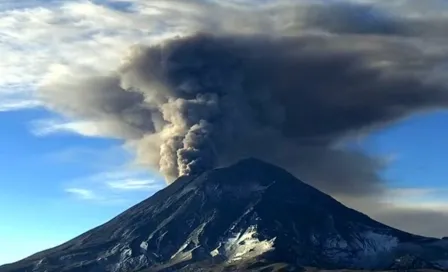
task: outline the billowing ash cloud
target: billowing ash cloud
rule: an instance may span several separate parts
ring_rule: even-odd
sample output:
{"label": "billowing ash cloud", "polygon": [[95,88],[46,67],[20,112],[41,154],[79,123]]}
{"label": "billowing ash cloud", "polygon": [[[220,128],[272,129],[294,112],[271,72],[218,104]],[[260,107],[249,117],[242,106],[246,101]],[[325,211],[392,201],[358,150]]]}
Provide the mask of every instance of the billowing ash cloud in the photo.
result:
{"label": "billowing ash cloud", "polygon": [[[445,83],[437,74],[446,57],[445,50],[437,47],[424,46],[413,26],[421,28],[423,24],[383,15],[373,8],[351,5],[315,6],[302,9],[272,7],[273,16],[269,17],[269,10],[264,10],[266,24],[271,19],[273,32],[265,33],[259,30],[259,17],[252,33],[233,31],[200,32],[169,40],[157,45],[136,47],[124,65],[114,74],[108,76],[83,78],[79,77],[66,78],[43,87],[41,93],[48,106],[72,117],[96,121],[100,124],[104,135],[123,139],[135,149],[139,161],[158,169],[171,181],[178,176],[196,174],[211,168],[225,165],[248,156],[257,157],[284,167],[299,177],[328,192],[336,194],[363,194],[382,189],[382,182],[378,172],[384,165],[383,161],[356,150],[341,147],[341,142],[360,133],[366,133],[422,110],[448,106],[448,93]],[[437,39],[438,31],[432,35],[423,39]]]}

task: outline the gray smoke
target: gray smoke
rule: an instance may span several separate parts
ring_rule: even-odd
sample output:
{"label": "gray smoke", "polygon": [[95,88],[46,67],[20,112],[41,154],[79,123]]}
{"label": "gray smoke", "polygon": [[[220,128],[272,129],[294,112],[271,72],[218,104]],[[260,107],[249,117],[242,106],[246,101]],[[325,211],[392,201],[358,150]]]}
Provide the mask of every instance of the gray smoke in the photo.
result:
{"label": "gray smoke", "polygon": [[[275,7],[253,15],[253,31],[241,33],[237,31],[196,32],[155,45],[137,47],[124,65],[114,75],[84,79],[69,79],[43,87],[41,93],[48,106],[72,117],[96,121],[100,124],[104,135],[123,139],[136,150],[137,158],[140,162],[158,169],[171,181],[181,175],[197,174],[209,169],[231,163],[248,156],[256,157],[281,166],[328,193],[359,195],[381,190],[383,185],[379,172],[385,165],[384,160],[344,146],[345,141],[362,133],[367,133],[424,110],[446,107],[448,103],[447,84],[437,73],[447,59],[446,48],[420,46],[424,40],[437,39],[441,33],[437,31],[418,36],[423,27],[432,25],[430,21],[423,23],[387,15],[370,6],[337,4],[329,6],[292,7]],[[277,31],[267,33],[260,30],[258,26],[267,24]],[[247,17],[251,13],[238,11]]]}

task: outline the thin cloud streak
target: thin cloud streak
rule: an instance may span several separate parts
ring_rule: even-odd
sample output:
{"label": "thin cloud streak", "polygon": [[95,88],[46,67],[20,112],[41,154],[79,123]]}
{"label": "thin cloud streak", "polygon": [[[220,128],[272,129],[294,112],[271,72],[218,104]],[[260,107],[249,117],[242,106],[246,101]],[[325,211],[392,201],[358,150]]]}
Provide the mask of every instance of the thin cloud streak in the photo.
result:
{"label": "thin cloud streak", "polygon": [[46,136],[56,134],[73,134],[91,137],[104,137],[100,131],[100,127],[97,122],[87,121],[67,121],[55,119],[45,119],[43,120],[36,120],[31,123],[31,130],[34,135],[39,136]]}
{"label": "thin cloud streak", "polygon": [[19,111],[19,110],[30,109],[36,108],[42,106],[42,102],[38,100],[26,100],[28,99],[20,100],[15,100],[9,101],[6,99],[1,101],[0,102],[0,112]]}
{"label": "thin cloud streak", "polygon": [[108,181],[107,184],[110,188],[115,189],[128,191],[126,190],[134,190],[151,191],[161,189],[162,187],[160,183],[158,184],[153,180],[141,180],[127,179],[123,179],[125,180],[120,180]]}
{"label": "thin cloud streak", "polygon": [[88,189],[80,188],[66,188],[65,191],[66,192],[80,198],[81,199],[87,200],[91,200],[98,199],[98,196],[92,191]]}
{"label": "thin cloud streak", "polygon": [[65,191],[72,194],[76,194],[80,199],[98,204],[117,204],[121,205],[126,204],[131,204],[135,203],[136,199],[143,199],[148,197],[164,187],[163,181],[155,179],[148,173],[144,171],[127,167],[120,171],[107,171],[76,179],[67,183]]}

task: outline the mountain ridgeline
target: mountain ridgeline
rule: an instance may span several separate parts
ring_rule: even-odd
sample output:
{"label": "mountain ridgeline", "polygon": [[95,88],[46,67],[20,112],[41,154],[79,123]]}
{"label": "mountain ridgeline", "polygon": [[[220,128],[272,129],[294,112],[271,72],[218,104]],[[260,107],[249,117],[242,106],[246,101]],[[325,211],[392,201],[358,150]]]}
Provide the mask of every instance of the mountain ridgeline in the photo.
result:
{"label": "mountain ridgeline", "polygon": [[0,266],[0,272],[74,272],[182,271],[299,271],[308,267],[323,269],[429,269],[442,270],[448,267],[448,241],[414,235],[384,225],[355,210],[348,208],[331,197],[304,183],[282,169],[255,159],[246,159],[228,167],[211,170],[200,175],[180,177],[177,181],[119,215],[110,221],[52,249],[40,252],[16,263]]}

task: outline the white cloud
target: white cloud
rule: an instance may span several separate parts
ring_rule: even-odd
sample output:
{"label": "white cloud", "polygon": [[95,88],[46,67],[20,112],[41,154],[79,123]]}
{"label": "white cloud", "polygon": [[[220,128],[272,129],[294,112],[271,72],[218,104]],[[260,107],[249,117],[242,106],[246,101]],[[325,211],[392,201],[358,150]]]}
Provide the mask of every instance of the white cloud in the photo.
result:
{"label": "white cloud", "polygon": [[158,184],[153,180],[144,180],[124,179],[122,180],[108,181],[107,184],[110,188],[114,189],[123,190],[141,190],[145,191],[150,190],[156,190],[161,188],[160,184]]}
{"label": "white cloud", "polygon": [[43,104],[38,100],[33,99],[29,100],[30,99],[26,99],[22,100],[5,100],[0,102],[0,112],[12,111],[24,109],[33,108],[34,108],[39,106]]}
{"label": "white cloud", "polygon": [[88,176],[79,178],[68,183],[65,191],[72,194],[76,194],[81,199],[98,204],[134,204],[137,200],[142,200],[148,197],[153,193],[163,188],[165,184],[162,179],[158,180],[156,176],[153,176],[148,172],[137,169],[133,169],[128,166],[118,171],[110,171],[102,172]]}
{"label": "white cloud", "polygon": [[158,190],[165,186],[165,182],[160,178],[151,175],[148,171],[144,171],[139,169],[133,169],[128,167],[120,171],[102,172],[91,176],[86,179],[94,184],[100,184],[110,189],[131,190],[140,190],[144,191],[151,190]]}
{"label": "white cloud", "polygon": [[[132,137],[134,132],[133,128],[126,129],[122,129],[119,123],[115,122],[115,120],[78,120],[74,121],[64,118],[46,118],[48,119],[43,119],[31,121],[30,128],[32,133],[37,136],[47,136],[57,134],[74,134],[89,137],[112,138],[118,138],[116,139]],[[0,112],[1,110],[1,103],[0,105]]]}
{"label": "white cloud", "polygon": [[[172,11],[177,6],[166,4],[170,9],[166,8],[162,10],[155,4],[152,9],[161,11],[156,15],[147,13],[147,9],[134,8],[132,12],[116,10],[107,5],[113,1],[103,1],[104,5],[88,1],[77,0],[67,1],[33,1],[29,0],[17,5],[12,2],[0,3],[0,50],[2,57],[0,64],[0,101],[19,96],[25,101],[34,101],[37,97],[35,91],[37,87],[50,79],[58,78],[64,66],[87,74],[96,73],[105,73],[115,68],[127,49],[135,43],[143,43],[156,42],[162,38],[184,33],[189,25],[176,23],[168,24],[161,24],[160,16]],[[3,110],[13,109],[40,105],[17,101],[14,107],[2,106]],[[137,2],[134,7],[146,5]],[[12,88],[15,86],[22,86],[27,88]]]}
{"label": "white cloud", "polygon": [[65,190],[66,192],[74,195],[82,199],[89,200],[97,199],[98,197],[94,192],[88,189],[78,188],[66,188]]}
{"label": "white cloud", "polygon": [[32,127],[31,129],[34,134],[38,136],[46,136],[51,134],[66,133],[73,133],[85,136],[94,137],[98,137],[103,136],[100,129],[102,127],[96,123],[92,121],[67,121],[56,119],[44,119],[32,122]]}

